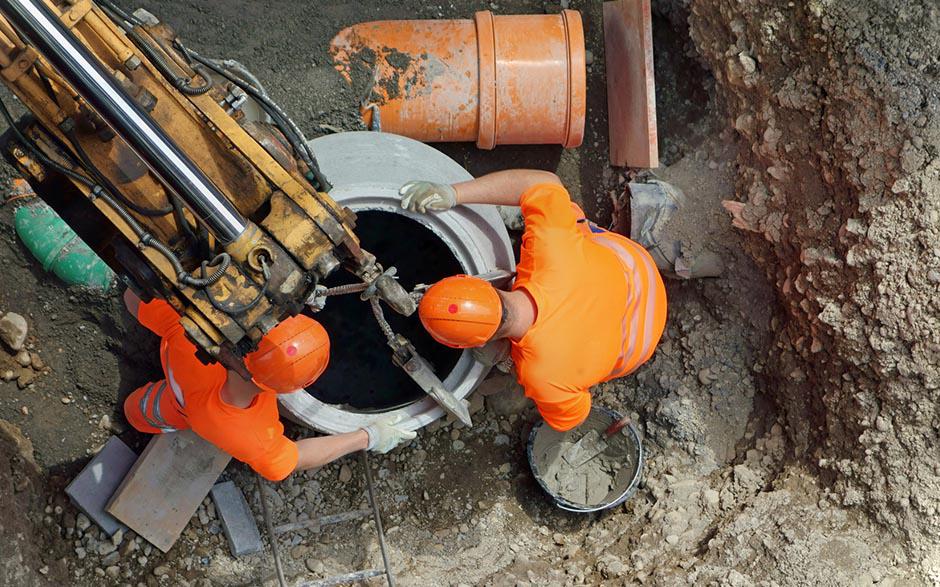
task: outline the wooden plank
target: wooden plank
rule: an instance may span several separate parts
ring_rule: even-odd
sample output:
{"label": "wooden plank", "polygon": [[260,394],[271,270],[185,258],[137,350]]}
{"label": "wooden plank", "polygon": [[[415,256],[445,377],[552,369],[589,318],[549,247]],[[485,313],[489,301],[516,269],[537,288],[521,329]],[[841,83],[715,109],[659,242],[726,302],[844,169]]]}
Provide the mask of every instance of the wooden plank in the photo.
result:
{"label": "wooden plank", "polygon": [[611,164],[617,166],[642,167],[657,167],[659,163],[656,118],[651,9],[650,0],[619,0],[604,2],[603,11],[606,58],[610,152]]}
{"label": "wooden plank", "polygon": [[229,461],[231,457],[190,431],[191,430],[155,435],[136,462],[107,506],[106,511],[165,553],[171,548]]}

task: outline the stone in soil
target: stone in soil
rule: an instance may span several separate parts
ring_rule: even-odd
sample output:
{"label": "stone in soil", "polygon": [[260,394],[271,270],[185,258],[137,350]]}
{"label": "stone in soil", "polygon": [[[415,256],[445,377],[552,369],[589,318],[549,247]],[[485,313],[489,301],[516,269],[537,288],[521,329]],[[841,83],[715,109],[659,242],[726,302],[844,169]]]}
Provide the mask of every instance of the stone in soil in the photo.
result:
{"label": "stone in soil", "polygon": [[322,574],[325,568],[323,563],[319,560],[314,558],[309,558],[305,560],[305,565],[308,571],[318,575]]}
{"label": "stone in soil", "polygon": [[30,369],[26,367],[20,368],[19,374],[17,378],[17,384],[20,389],[24,389],[34,382],[36,377],[35,372]]}
{"label": "stone in soil", "polygon": [[0,319],[0,338],[12,351],[19,351],[23,349],[28,331],[28,326],[24,317],[13,312],[9,312]]}
{"label": "stone in soil", "polygon": [[105,566],[110,566],[116,564],[120,559],[120,553],[116,550],[104,556],[101,560],[101,564]]}
{"label": "stone in soil", "polygon": [[499,416],[503,416],[520,413],[534,405],[530,399],[525,396],[522,387],[511,377],[505,375],[503,391],[487,395],[485,399],[486,410]]}

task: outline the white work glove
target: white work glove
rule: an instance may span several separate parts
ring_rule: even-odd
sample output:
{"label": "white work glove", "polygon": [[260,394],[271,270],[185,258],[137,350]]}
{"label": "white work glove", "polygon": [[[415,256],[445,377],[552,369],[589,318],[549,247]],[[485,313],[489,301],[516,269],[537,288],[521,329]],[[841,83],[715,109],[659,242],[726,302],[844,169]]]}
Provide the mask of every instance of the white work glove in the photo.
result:
{"label": "white work glove", "polygon": [[404,441],[413,440],[416,436],[416,432],[406,430],[396,425],[404,419],[399,416],[372,423],[364,428],[368,436],[369,442],[366,449],[383,454],[387,453]]}
{"label": "white work glove", "polygon": [[401,187],[398,194],[402,197],[401,208],[414,212],[426,213],[430,211],[446,211],[457,205],[456,199],[457,195],[455,188],[449,185],[423,181],[411,181]]}

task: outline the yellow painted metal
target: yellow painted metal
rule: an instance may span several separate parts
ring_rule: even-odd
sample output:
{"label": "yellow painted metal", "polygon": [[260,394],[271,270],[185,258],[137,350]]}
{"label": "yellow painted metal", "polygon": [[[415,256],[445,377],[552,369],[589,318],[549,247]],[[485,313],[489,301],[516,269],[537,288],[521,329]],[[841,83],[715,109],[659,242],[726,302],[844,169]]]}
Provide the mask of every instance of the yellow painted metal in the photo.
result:
{"label": "yellow painted metal", "polygon": [[[248,219],[270,207],[264,218],[257,218],[266,233],[252,235],[228,247],[234,261],[222,280],[203,291],[180,285],[173,265],[151,247],[140,251],[161,278],[171,304],[185,317],[199,344],[208,347],[256,339],[289,311],[300,307],[307,280],[301,278],[300,268],[312,272],[321,257],[345,247],[340,255],[354,268],[367,266],[352,229],[351,215],[325,194],[316,194],[299,172],[286,169],[221,106],[228,90],[219,86],[200,96],[187,96],[177,90],[97,5],[89,0],[45,1],[134,98],[150,107],[149,114]],[[43,58],[25,44],[9,24],[0,17],[0,78],[33,113],[41,128],[28,131],[46,155],[67,166],[55,143],[70,144],[60,125],[69,117],[83,117],[93,123],[97,119]],[[165,188],[140,163],[119,136],[108,137],[103,124],[93,130],[79,126],[76,137],[91,161],[129,200],[149,209],[167,208],[169,201]],[[281,308],[265,298],[245,312],[222,312],[206,296],[212,294],[218,304],[241,308],[256,298],[265,280],[258,269],[258,253],[281,246],[274,258],[287,265],[279,273],[289,278],[288,294],[299,298]],[[170,46],[174,33],[162,26],[136,28],[183,76],[202,80]],[[133,229],[101,199],[92,198],[85,184],[74,182],[78,191],[88,197],[111,225],[103,227],[136,247],[138,238]],[[182,231],[173,215],[150,217],[131,212],[139,224],[163,242],[174,242]],[[46,173],[42,165],[24,152],[17,158],[23,171],[39,179]],[[195,271],[202,259],[189,258],[179,251],[185,270]],[[192,222],[192,214],[183,213]]]}

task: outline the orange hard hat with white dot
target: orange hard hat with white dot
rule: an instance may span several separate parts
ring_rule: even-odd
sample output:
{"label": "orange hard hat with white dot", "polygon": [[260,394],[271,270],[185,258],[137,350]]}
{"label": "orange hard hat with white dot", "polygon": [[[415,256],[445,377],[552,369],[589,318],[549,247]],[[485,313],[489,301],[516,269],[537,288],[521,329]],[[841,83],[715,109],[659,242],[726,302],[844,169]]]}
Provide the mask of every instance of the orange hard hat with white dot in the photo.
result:
{"label": "orange hard hat with white dot", "polygon": [[297,315],[281,321],[277,326],[266,333],[259,343],[257,349],[245,357],[245,364],[252,377],[252,381],[264,390],[280,393],[288,393],[308,387],[323,373],[329,361],[330,345],[328,334],[319,322],[305,315]]}
{"label": "orange hard hat with white dot", "polygon": [[424,295],[419,305],[419,317],[425,328],[437,342],[453,348],[468,348],[482,346],[491,339],[498,329],[502,319],[502,302],[495,288],[487,281],[467,275],[458,275],[446,278],[433,285]]}

